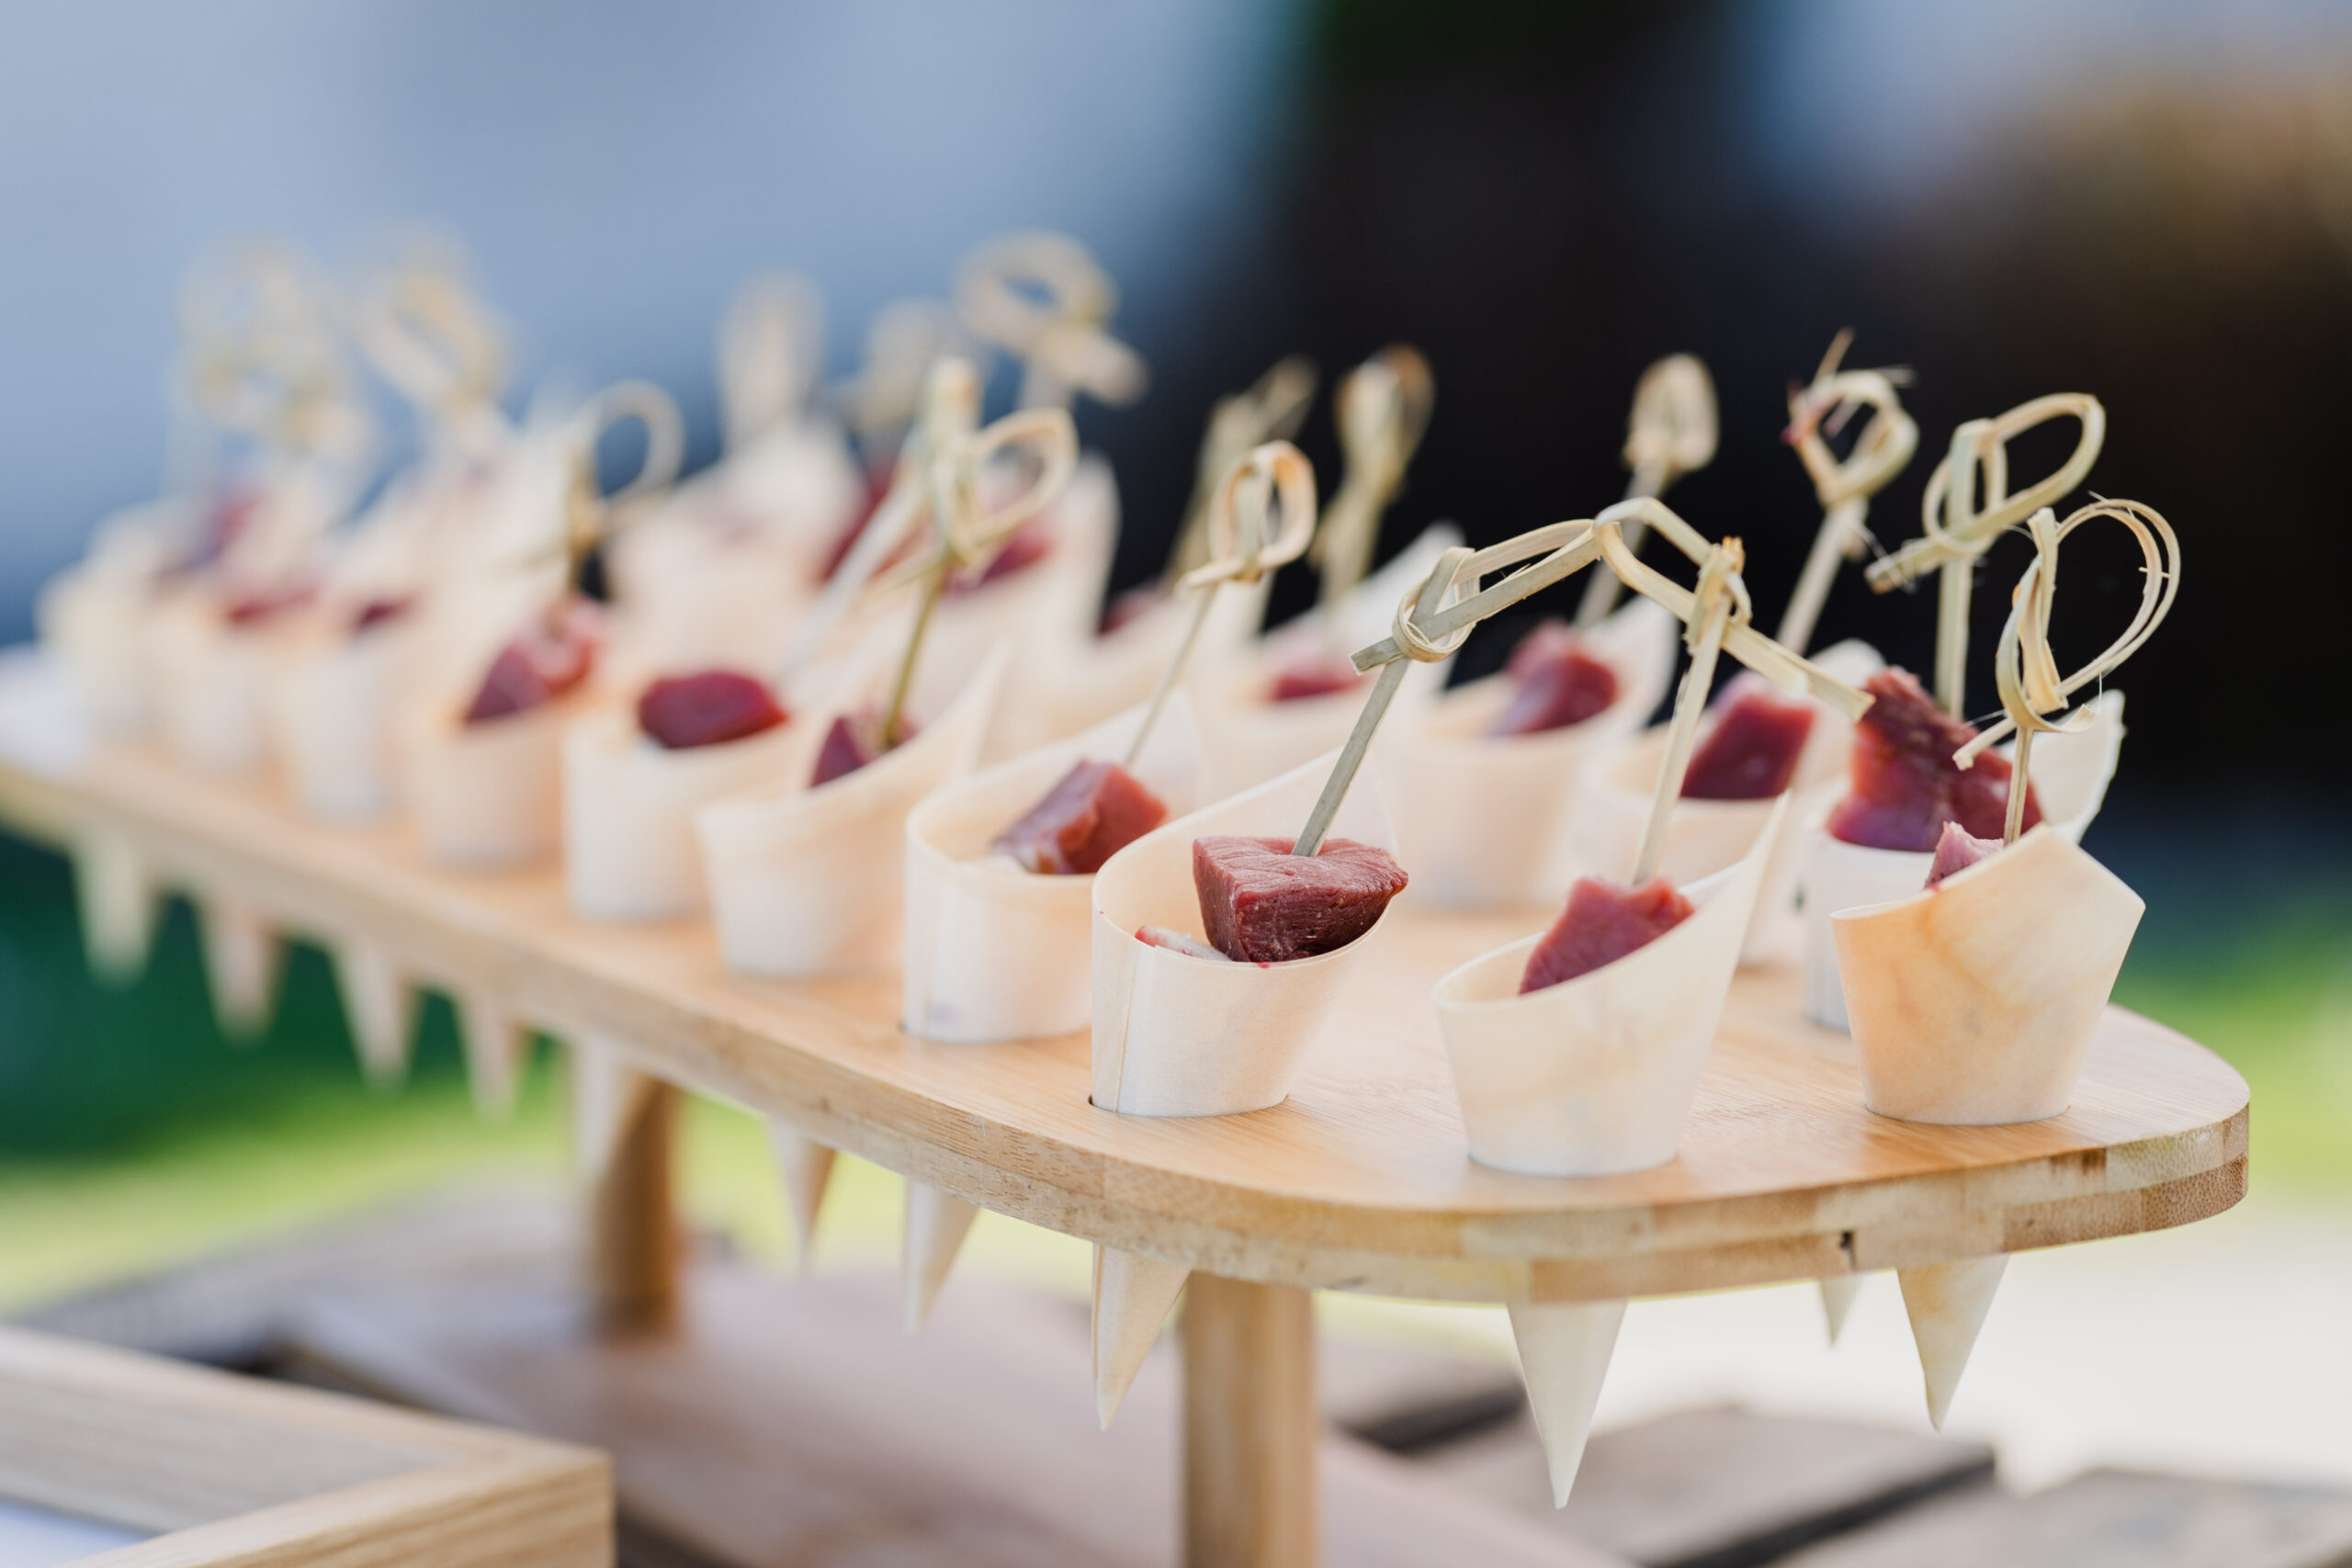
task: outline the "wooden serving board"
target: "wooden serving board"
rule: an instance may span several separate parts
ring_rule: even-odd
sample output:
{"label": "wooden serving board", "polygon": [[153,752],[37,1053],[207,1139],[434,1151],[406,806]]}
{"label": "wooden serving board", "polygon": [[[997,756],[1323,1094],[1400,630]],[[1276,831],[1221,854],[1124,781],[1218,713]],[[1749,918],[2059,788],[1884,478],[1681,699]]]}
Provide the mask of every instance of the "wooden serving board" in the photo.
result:
{"label": "wooden serving board", "polygon": [[2071,1110],[2041,1123],[1944,1129],[1883,1119],[1863,1110],[1850,1043],[1802,1021],[1794,973],[1754,970],[1739,976],[1678,1160],[1643,1174],[1576,1180],[1516,1177],[1470,1163],[1428,991],[1454,964],[1537,928],[1545,912],[1454,918],[1415,909],[1408,891],[1286,1104],[1250,1115],[1180,1121],[1123,1117],[1091,1106],[1085,1035],[997,1046],[936,1044],[899,1032],[897,976],[787,983],[728,974],[708,924],[598,925],[571,916],[558,869],[473,875],[430,866],[401,827],[353,830],[305,821],[268,788],[214,783],[142,751],[112,749],[51,773],[0,761],[0,820],[64,844],[96,829],[122,834],[162,885],[204,897],[231,893],[295,935],[380,942],[417,983],[496,998],[525,1021],[560,1037],[613,1039],[648,1073],[756,1108],[831,1145],[999,1212],[1098,1242],[1256,1282],[1433,1298],[1571,1300],[1746,1285],[1974,1257],[2176,1225],[2229,1208],[2245,1190],[2247,1086],[2229,1066],[2182,1035],[2119,1009],[2109,1011]]}

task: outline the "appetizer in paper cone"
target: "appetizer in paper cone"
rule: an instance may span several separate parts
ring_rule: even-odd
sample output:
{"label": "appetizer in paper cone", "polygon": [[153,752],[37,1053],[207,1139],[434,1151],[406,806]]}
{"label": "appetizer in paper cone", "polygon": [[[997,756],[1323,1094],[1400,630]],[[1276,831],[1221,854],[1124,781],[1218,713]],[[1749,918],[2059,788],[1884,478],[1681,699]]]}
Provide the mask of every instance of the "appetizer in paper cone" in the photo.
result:
{"label": "appetizer in paper cone", "polygon": [[418,627],[402,607],[385,601],[380,615],[372,604],[312,625],[277,664],[269,700],[273,749],[284,765],[288,787],[298,806],[311,817],[358,823],[390,813],[397,797],[396,731],[398,715],[412,681]]}
{"label": "appetizer in paper cone", "polygon": [[1498,948],[1446,975],[1432,992],[1474,1160],[1498,1168],[1540,1176],[1590,1176],[1644,1169],[1673,1158],[1722,1012],[1786,799],[1776,800],[1747,853],[1730,867],[1679,889],[1694,912],[1637,950],[1575,978],[1521,994],[1521,983],[1541,934]]}
{"label": "appetizer in paper cone", "polygon": [[164,573],[187,554],[187,541],[198,533],[197,506],[182,499],[166,499],[119,513],[102,522],[85,558],[45,583],[36,602],[36,621],[41,644],[58,659],[95,733],[115,739],[140,733],[150,722],[150,680],[143,651],[142,628],[155,604]]}
{"label": "appetizer in paper cone", "polygon": [[[1599,711],[1543,728],[1498,730],[1525,691],[1548,671],[1518,677],[1507,671],[1454,688],[1399,727],[1378,758],[1408,858],[1422,868],[1419,897],[1440,908],[1479,908],[1551,901],[1564,895],[1573,874],[1568,858],[1570,834],[1587,813],[1579,784],[1591,760],[1637,728],[1664,694],[1672,666],[1673,618],[1645,599],[1615,611],[1588,633],[1565,637],[1566,656],[1601,667]],[[1555,637],[1548,626],[1531,634],[1529,641]]]}
{"label": "appetizer in paper cone", "polygon": [[163,597],[143,627],[149,687],[161,736],[175,758],[203,772],[232,778],[261,773],[269,761],[268,700],[274,656],[273,630],[256,619],[245,625],[226,618],[209,585],[189,584]]}
{"label": "appetizer in paper cone", "polygon": [[[2018,732],[2017,765],[2000,842],[1972,836],[1963,824],[1946,824],[1926,889],[1897,903],[1839,910],[1833,917],[1845,998],[1871,1109],[1906,1120],[1973,1124],[2036,1120],[2064,1110],[2144,906],[2137,896],[2050,825],[2024,830],[2033,762],[2060,738],[2079,737],[2095,718],[2086,707],[2058,720],[2071,693],[2103,677],[2144,642],[2167,613],[2178,582],[2179,551],[2169,525],[2154,512],[2128,502],[2100,502],[2059,523],[2046,507],[2029,520],[2038,555],[2020,581],[1995,664],[2006,719],[1962,749],[1955,761],[1982,767],[1984,752],[2008,728]],[[2098,658],[2062,681],[2047,644],[2059,543],[2078,525],[2109,517],[2130,528],[2143,551],[2144,573],[2140,610],[2123,634]]]}

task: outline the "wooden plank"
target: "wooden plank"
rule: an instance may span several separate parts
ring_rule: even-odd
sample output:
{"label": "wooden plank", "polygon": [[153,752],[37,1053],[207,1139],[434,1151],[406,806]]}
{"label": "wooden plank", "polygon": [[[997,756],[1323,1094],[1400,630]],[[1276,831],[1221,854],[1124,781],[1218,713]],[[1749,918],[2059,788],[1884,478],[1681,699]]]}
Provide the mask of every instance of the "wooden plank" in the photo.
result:
{"label": "wooden plank", "polygon": [[2352,1563],[2352,1493],[2117,1471],[2098,1471],[2022,1500],[1996,1493],[1971,1495],[1928,1506],[1786,1559],[1787,1568],[2340,1568]]}
{"label": "wooden plank", "polygon": [[1429,1468],[1469,1491],[1544,1519],[1566,1536],[1614,1551],[1651,1568],[1734,1568],[1780,1560],[1781,1554],[1951,1489],[1985,1485],[1993,1476],[1994,1452],[1983,1444],[1860,1426],[1716,1409],[1676,1414],[1592,1437],[1567,1507],[1554,1511],[1544,1454],[1532,1421],[1522,1419],[1423,1454]]}
{"label": "wooden plank", "polygon": [[1185,1568],[1310,1568],[1318,1560],[1315,1465],[1322,1428],[1315,1385],[1315,1331],[1311,1294],[1301,1290],[1238,1281],[1196,1271],[1188,1282],[1182,1311],[1184,1446]]}
{"label": "wooden plank", "polygon": [[1652,1172],[1575,1181],[1516,1177],[1470,1164],[1426,991],[1439,973],[1539,923],[1541,913],[1447,918],[1401,904],[1391,931],[1286,1104],[1253,1115],[1178,1122],[1116,1117],[1089,1105],[1086,1037],[980,1047],[939,1045],[899,1033],[891,976],[790,984],[729,975],[707,925],[612,926],[572,919],[556,870],[478,877],[431,868],[400,826],[355,832],[299,820],[266,789],[212,784],[137,752],[104,752],[66,780],[0,764],[0,817],[52,834],[95,820],[120,829],[168,884],[237,892],[295,931],[366,935],[435,982],[510,998],[520,1018],[558,1034],[602,1033],[638,1043],[649,1071],[739,1100],[958,1197],[1065,1232],[1239,1279],[1436,1298],[1561,1300],[1758,1283],[1893,1263],[1928,1262],[2182,1223],[2224,1209],[2243,1192],[2246,1095],[2243,1079],[2208,1051],[2143,1019],[2109,1012],[2073,1107],[2062,1116],[2019,1127],[1939,1128],[1889,1122],[1863,1111],[1850,1043],[1801,1021],[1795,976],[1782,970],[1740,976],[1679,1159]]}

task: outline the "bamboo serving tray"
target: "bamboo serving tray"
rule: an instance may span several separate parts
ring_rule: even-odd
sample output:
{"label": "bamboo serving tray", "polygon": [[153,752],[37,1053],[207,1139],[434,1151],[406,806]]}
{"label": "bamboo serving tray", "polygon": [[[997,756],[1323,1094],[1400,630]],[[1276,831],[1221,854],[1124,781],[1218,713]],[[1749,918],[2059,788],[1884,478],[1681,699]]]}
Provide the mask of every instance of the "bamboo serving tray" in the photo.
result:
{"label": "bamboo serving tray", "polygon": [[1471,1163],[1427,992],[1448,968],[1539,926],[1547,911],[1462,918],[1416,910],[1407,894],[1286,1104],[1248,1115],[1179,1121],[1123,1117],[1091,1106],[1086,1035],[992,1046],[936,1044],[899,1032],[897,976],[785,983],[729,974],[707,923],[597,924],[570,915],[559,869],[480,875],[430,866],[401,827],[349,829],[305,821],[268,788],[213,782],[138,749],[107,749],[53,772],[0,759],[0,820],[60,844],[110,830],[135,848],[157,884],[202,898],[230,893],[291,935],[379,943],[416,984],[495,998],[525,1022],[560,1038],[606,1037],[650,1075],[741,1102],[821,1141],[998,1212],[1088,1239],[1248,1281],[1440,1299],[1558,1301],[1749,1285],[1951,1260],[2162,1228],[2224,1211],[2245,1191],[2248,1090],[2239,1075],[2201,1045],[2125,1010],[2109,1009],[2070,1110],[2044,1122],[1967,1129],[1895,1122],[1864,1111],[1850,1042],[1804,1021],[1792,970],[1745,971],[1736,984],[1678,1160],[1642,1174],[1575,1180],[1513,1176]]}

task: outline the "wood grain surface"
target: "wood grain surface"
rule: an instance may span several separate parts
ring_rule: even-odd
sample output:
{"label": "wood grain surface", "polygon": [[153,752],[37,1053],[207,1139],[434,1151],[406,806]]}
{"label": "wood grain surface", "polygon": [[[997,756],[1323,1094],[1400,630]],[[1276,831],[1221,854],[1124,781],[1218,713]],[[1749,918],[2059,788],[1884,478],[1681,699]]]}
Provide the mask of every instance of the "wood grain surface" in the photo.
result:
{"label": "wood grain surface", "polygon": [[707,924],[597,925],[569,915],[558,869],[480,876],[430,867],[402,827],[355,831],[304,822],[266,788],[216,784],[136,751],[110,751],[58,778],[0,763],[0,819],[61,842],[91,823],[118,827],[168,887],[239,897],[294,934],[380,940],[419,983],[508,998],[522,1021],[561,1036],[589,1031],[622,1041],[649,1072],[775,1115],[830,1144],[992,1209],[1076,1235],[1249,1280],[1432,1298],[1571,1300],[1735,1286],[1972,1257],[2176,1225],[2224,1210],[2245,1193],[2247,1090],[2239,1075],[2194,1042],[2129,1012],[2109,1010],[2071,1109],[2043,1122],[1978,1129],[1886,1121],[1862,1110],[1850,1043],[1802,1021],[1794,973],[1751,970],[1739,977],[1678,1160],[1638,1175],[1574,1180],[1517,1177],[1470,1163],[1427,991],[1453,965],[1539,926],[1543,912],[1471,918],[1416,911],[1408,891],[1286,1103],[1251,1115],[1182,1121],[1125,1118],[1091,1106],[1085,1035],[997,1046],[941,1045],[898,1032],[896,976],[790,983],[729,975]]}

